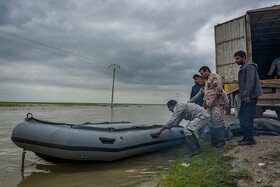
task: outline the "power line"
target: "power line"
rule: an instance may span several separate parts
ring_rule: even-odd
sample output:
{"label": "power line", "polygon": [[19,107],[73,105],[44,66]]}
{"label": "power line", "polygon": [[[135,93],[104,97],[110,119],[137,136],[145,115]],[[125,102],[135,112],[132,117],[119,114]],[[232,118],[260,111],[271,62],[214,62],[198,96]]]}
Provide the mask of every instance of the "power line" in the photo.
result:
{"label": "power line", "polygon": [[135,74],[131,73],[128,72],[123,69],[120,69],[120,71],[125,73],[131,76],[135,76]]}
{"label": "power line", "polygon": [[[16,43],[16,44],[31,48],[33,48],[39,50],[57,55],[64,56],[69,55],[69,54],[73,56],[78,57],[82,60],[86,62],[97,64],[95,60],[88,57],[83,56],[72,52],[61,49],[45,44],[44,43],[28,39],[25,38],[14,34],[3,31],[0,30],[0,32],[17,38],[21,40],[29,42],[29,44],[26,44],[26,42],[22,42],[7,38],[3,37],[0,37],[0,39]],[[45,49],[51,49],[55,51],[47,50]],[[33,46],[36,45],[37,47]],[[43,47],[45,48],[42,48]]]}
{"label": "power line", "polygon": [[87,60],[94,61],[96,61],[87,57],[85,57],[75,53],[61,49],[59,49],[59,48],[48,45],[41,42],[31,40],[17,35],[11,33],[5,32],[0,30],[0,31],[9,35],[14,36],[23,40],[36,44],[41,45],[46,47],[51,48],[58,51],[62,51],[60,52],[71,54],[78,57],[86,59]]}
{"label": "power line", "polygon": [[[32,46],[26,44],[16,41],[1,37],[0,38],[0,39],[13,42],[19,45],[20,45],[32,48],[39,50],[41,50],[45,52],[52,53],[56,55],[63,55],[61,54],[50,51],[45,50],[38,48],[36,48]],[[65,56],[64,54],[63,56]]]}

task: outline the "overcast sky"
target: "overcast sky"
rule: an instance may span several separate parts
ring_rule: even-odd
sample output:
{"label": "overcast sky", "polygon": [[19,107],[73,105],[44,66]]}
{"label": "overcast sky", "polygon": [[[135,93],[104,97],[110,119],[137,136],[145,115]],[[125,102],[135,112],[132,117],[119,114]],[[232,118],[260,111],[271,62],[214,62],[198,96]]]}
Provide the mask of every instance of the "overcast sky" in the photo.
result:
{"label": "overcast sky", "polygon": [[193,82],[192,76],[197,72],[202,65],[208,65],[215,73],[215,58],[214,29],[215,25],[243,15],[249,10],[279,4],[280,1],[260,0],[144,0],[28,0],[0,0],[0,101],[71,102],[111,102],[111,95],[113,70],[108,68],[110,64],[118,64],[121,68],[116,70],[115,92],[114,99],[115,103],[165,103],[170,99],[177,99],[177,95],[180,102],[185,102],[189,99],[189,95]]}

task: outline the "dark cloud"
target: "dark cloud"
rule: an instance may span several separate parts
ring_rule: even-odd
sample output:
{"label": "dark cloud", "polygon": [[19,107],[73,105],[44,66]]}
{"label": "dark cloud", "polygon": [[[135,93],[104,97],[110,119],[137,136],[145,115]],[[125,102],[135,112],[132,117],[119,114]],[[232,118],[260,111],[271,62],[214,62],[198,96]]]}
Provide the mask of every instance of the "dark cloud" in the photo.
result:
{"label": "dark cloud", "polygon": [[105,0],[98,0],[92,1],[88,0],[74,1],[62,0],[58,1],[54,0],[45,1],[31,0],[12,1],[8,0],[2,0],[0,4],[0,72],[1,83],[40,85],[98,90],[109,90],[111,87],[112,69],[108,69],[110,64],[118,64],[122,67],[117,72],[118,87],[124,91],[138,89],[150,91],[157,90],[169,92],[170,86],[183,92],[193,84],[192,75],[198,72],[199,66],[208,65],[211,69],[215,69],[214,36],[214,25],[245,14],[246,10],[276,4],[275,1],[250,0],[244,1],[216,0],[212,1],[194,0],[155,0],[151,1]]}

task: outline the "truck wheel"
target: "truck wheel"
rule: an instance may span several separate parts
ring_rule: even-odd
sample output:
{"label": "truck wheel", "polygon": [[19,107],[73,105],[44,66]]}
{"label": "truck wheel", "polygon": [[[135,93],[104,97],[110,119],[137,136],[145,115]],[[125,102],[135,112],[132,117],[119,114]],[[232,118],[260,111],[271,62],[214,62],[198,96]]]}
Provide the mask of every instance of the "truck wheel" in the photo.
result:
{"label": "truck wheel", "polygon": [[262,118],[263,114],[264,110],[263,112],[263,107],[259,106],[257,106],[255,112],[255,118]]}
{"label": "truck wheel", "polygon": [[234,97],[234,103],[235,115],[238,119],[238,113],[240,108],[241,102],[239,93],[238,95],[237,93]]}

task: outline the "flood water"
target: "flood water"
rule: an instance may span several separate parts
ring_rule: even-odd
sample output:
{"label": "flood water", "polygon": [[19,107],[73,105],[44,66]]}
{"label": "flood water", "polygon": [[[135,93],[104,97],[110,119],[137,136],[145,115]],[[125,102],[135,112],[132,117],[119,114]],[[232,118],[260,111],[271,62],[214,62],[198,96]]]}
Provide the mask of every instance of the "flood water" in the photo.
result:
{"label": "flood water", "polygon": [[144,154],[128,158],[113,162],[92,162],[60,163],[51,163],[37,157],[34,153],[27,151],[25,159],[25,164],[24,171],[21,173],[21,161],[22,149],[13,144],[10,138],[13,128],[19,123],[23,121],[27,113],[31,112],[35,118],[50,121],[68,123],[101,122],[108,121],[128,121],[146,125],[163,124],[168,120],[171,114],[168,110],[166,106],[152,105],[135,105],[126,107],[116,107],[112,110],[109,106],[86,107],[82,106],[64,107],[44,106],[46,107],[4,107],[0,108],[0,131],[1,135],[0,142],[0,186],[41,187],[48,186],[100,186],[104,187],[117,186],[155,186],[154,178],[157,171],[167,170],[170,164],[176,159],[180,157],[176,153],[176,149],[170,150],[166,150],[154,153]]}

